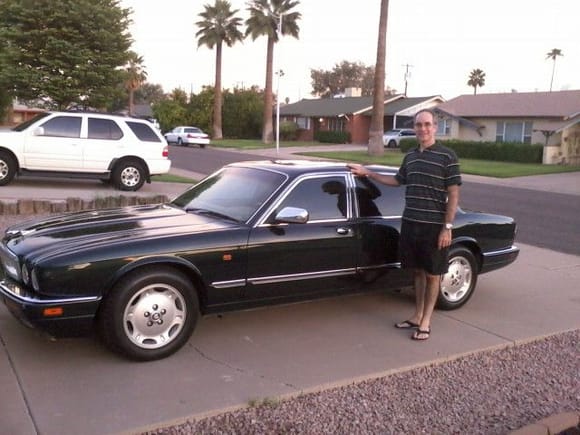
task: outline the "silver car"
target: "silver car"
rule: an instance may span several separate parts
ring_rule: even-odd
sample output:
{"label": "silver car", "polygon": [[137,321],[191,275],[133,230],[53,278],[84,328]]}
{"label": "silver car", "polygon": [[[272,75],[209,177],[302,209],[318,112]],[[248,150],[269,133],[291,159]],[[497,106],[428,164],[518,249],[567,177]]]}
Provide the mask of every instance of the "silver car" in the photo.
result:
{"label": "silver car", "polygon": [[383,143],[385,147],[391,148],[400,146],[400,140],[404,138],[416,138],[415,131],[412,129],[393,129],[388,131],[383,134]]}

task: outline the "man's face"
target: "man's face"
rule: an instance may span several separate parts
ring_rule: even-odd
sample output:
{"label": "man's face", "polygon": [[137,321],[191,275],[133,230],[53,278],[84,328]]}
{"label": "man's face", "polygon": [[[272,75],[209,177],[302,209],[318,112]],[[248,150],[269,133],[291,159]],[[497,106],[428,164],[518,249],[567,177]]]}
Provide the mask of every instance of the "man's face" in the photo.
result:
{"label": "man's face", "polygon": [[414,129],[418,140],[420,144],[428,146],[435,143],[435,136],[437,129],[437,125],[431,114],[427,112],[420,112],[415,119]]}

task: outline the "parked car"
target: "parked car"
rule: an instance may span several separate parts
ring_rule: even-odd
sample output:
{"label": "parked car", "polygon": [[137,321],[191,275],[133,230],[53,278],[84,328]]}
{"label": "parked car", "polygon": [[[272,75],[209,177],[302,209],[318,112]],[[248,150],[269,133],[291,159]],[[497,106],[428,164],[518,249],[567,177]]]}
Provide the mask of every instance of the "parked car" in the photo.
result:
{"label": "parked car", "polygon": [[202,149],[211,142],[209,136],[200,129],[196,127],[188,126],[179,126],[164,135],[166,140],[169,144],[174,143],[181,146],[186,146],[190,144],[199,145]]}
{"label": "parked car", "polygon": [[44,112],[10,130],[0,132],[0,186],[9,184],[15,176],[33,175],[37,176],[99,179],[111,183],[119,190],[135,191],[141,188],[145,181],[150,182],[151,176],[168,173],[171,163],[168,157],[168,147],[162,136],[148,121],[136,118],[91,112]]}
{"label": "parked car", "polygon": [[[405,288],[413,283],[409,271],[401,268],[397,252],[405,188],[388,187],[354,175],[341,163],[278,160],[260,162],[244,162],[228,165],[196,184],[169,203],[72,213],[26,222],[7,228],[0,245],[0,258],[5,276],[0,285],[0,298],[18,319],[53,336],[78,335],[95,329],[110,349],[134,360],[153,360],[169,356],[187,343],[200,315],[362,291]],[[459,210],[455,218],[448,273],[443,278],[437,306],[442,309],[456,309],[467,302],[475,290],[478,275],[509,265],[518,257],[519,249],[513,244],[517,225],[511,217]],[[378,173],[393,174],[393,168],[371,166]]]}
{"label": "parked car", "polygon": [[385,147],[393,148],[400,146],[400,140],[404,138],[416,138],[415,131],[412,129],[393,129],[388,131],[383,134],[383,143]]}

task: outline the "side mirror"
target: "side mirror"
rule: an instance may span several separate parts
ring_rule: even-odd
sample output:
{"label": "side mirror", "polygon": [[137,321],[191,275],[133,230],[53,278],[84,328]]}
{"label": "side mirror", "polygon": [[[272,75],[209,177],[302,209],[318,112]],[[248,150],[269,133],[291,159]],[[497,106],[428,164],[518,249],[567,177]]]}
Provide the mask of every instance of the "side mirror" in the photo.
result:
{"label": "side mirror", "polygon": [[309,217],[308,211],[304,209],[300,208],[292,207],[285,207],[277,213],[274,220],[278,223],[294,223],[303,224],[307,222]]}
{"label": "side mirror", "polygon": [[44,128],[42,127],[38,127],[34,129],[33,134],[35,136],[44,136]]}

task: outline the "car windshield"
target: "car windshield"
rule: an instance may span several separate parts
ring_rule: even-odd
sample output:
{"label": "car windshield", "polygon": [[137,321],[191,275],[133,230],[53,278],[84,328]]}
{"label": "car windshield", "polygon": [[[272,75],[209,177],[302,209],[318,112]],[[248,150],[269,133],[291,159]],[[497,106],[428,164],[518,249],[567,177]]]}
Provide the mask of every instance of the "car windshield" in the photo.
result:
{"label": "car windshield", "polygon": [[233,167],[228,167],[205,179],[172,201],[172,204],[189,212],[203,214],[239,222],[247,222],[256,212],[281,185],[286,178],[281,174],[265,170]]}
{"label": "car windshield", "polygon": [[50,115],[50,112],[43,112],[36,115],[32,118],[19,124],[12,128],[12,131],[23,131],[29,127],[31,125],[41,119],[46,117],[46,116]]}

